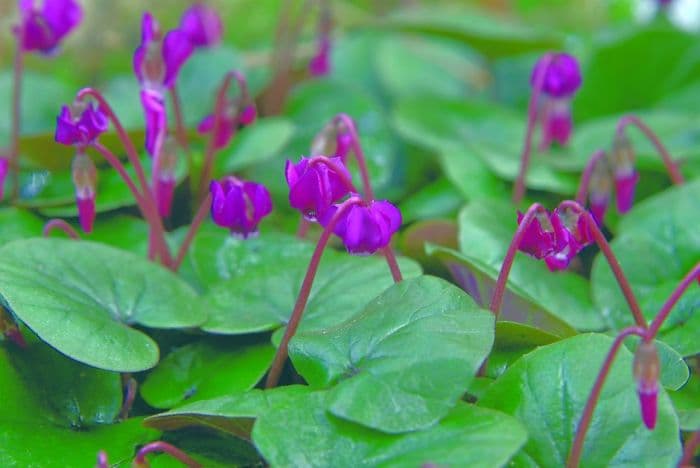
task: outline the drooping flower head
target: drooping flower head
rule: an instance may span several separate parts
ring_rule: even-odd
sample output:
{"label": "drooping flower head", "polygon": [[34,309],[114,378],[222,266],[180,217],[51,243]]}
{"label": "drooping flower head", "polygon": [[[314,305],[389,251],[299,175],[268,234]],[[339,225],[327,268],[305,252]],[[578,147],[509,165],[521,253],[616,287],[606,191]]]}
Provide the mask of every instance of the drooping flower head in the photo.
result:
{"label": "drooping flower head", "polygon": [[566,269],[574,257],[586,246],[592,243],[594,239],[585,217],[580,213],[569,208],[558,208],[554,210],[552,222],[557,224],[554,231],[557,233],[559,249],[545,257],[545,262],[550,271],[554,271]]}
{"label": "drooping flower head", "polygon": [[198,3],[193,5],[184,12],[181,18],[180,25],[180,30],[186,34],[193,46],[198,47],[208,47],[216,45],[221,41],[223,30],[222,21],[216,10],[203,4]]}
{"label": "drooping flower head", "polygon": [[[402,219],[399,209],[386,200],[358,203],[348,208],[342,215],[335,226],[333,232],[341,238],[348,252],[355,255],[369,255],[389,245],[392,236],[401,227]],[[325,213],[320,221],[326,227],[338,209],[338,205],[333,205]]]}
{"label": "drooping flower head", "polygon": [[43,54],[50,54],[54,52],[62,39],[74,29],[82,21],[82,8],[75,0],[43,0],[38,7],[36,0],[19,0],[18,4],[20,13],[20,24],[14,28],[14,32],[20,42],[21,49],[25,52],[37,51]]}
{"label": "drooping flower head", "polygon": [[93,162],[80,147],[72,162],[72,178],[75,188],[76,199],[81,227],[85,233],[90,233],[92,230],[96,213],[95,208],[96,185],[97,179],[97,172]]}
{"label": "drooping flower head", "polygon": [[57,118],[57,122],[55,134],[55,141],[64,145],[85,146],[93,142],[98,138],[100,134],[106,131],[109,125],[109,121],[103,112],[91,103],[87,103],[83,101],[79,101],[70,106],[62,106],[61,111]]}
{"label": "drooping flower head", "polygon": [[[568,236],[563,225],[556,212],[552,213],[546,210],[535,213],[535,217],[526,229],[518,248],[525,253],[538,259],[542,259],[562,250],[566,245],[568,240]],[[517,218],[518,226],[523,221],[524,215],[518,211]]]}
{"label": "drooping flower head", "polygon": [[180,69],[193,52],[194,47],[186,33],[179,29],[170,30],[163,38],[159,25],[150,13],[146,12],[142,19],[142,39],[141,43],[134,53],[133,60],[134,71],[143,88],[155,90],[162,93],[166,89],[171,88],[175,82]]}
{"label": "drooping flower head", "polygon": [[167,131],[167,118],[166,109],[162,94],[160,92],[147,88],[140,91],[140,96],[145,118],[145,147],[149,155],[153,158],[159,152],[165,138]]}
{"label": "drooping flower head", "polygon": [[649,430],[655,427],[657,416],[657,402],[659,387],[658,383],[660,371],[660,366],[659,359],[656,347],[653,341],[649,342],[642,340],[636,350],[634,359],[633,372],[637,385],[637,391],[639,399],[642,419],[645,425]]}
{"label": "drooping flower head", "polygon": [[612,172],[607,155],[598,159],[595,164],[592,171],[588,189],[589,208],[592,215],[598,225],[602,226],[604,219],[610,200],[612,191],[613,180]]}
{"label": "drooping flower head", "polygon": [[324,126],[322,130],[316,135],[312,141],[310,151],[312,156],[321,155],[332,155],[340,158],[344,163],[352,147],[353,141],[353,137],[342,121],[333,120]]}
{"label": "drooping flower head", "polygon": [[[244,98],[242,97],[237,100],[229,100],[224,107],[219,123],[214,143],[215,149],[220,149],[226,147],[240,125],[245,126],[252,124],[255,120],[257,116],[257,111],[253,102],[244,103]],[[196,130],[201,134],[205,134],[214,132],[215,122],[215,114],[209,114],[202,119]]]}
{"label": "drooping flower head", "polygon": [[566,145],[569,141],[573,125],[571,114],[571,99],[580,86],[582,81],[578,62],[573,56],[563,53],[548,53],[538,60],[531,75],[531,86],[538,89],[542,94],[539,116],[542,130],[542,140],[540,146],[542,150],[547,150],[554,140],[561,145]]}
{"label": "drooping flower head", "polygon": [[259,222],[272,211],[272,204],[269,192],[263,185],[253,182],[240,180],[229,175],[220,181],[213,180],[210,185],[210,190],[212,197],[212,203],[211,210],[212,218],[217,225],[230,229],[232,234],[244,238],[257,234]]}
{"label": "drooping flower head", "polygon": [[630,141],[624,133],[617,132],[613,143],[612,158],[612,162],[615,185],[617,208],[620,213],[625,213],[630,210],[633,204],[636,185],[639,179],[639,175],[635,168],[635,160],[634,151]]}
{"label": "drooping flower head", "polygon": [[299,210],[306,219],[314,221],[323,216],[326,210],[330,208],[333,203],[339,201],[349,193],[350,189],[345,183],[352,177],[340,158],[327,158],[318,156],[313,158],[302,158],[298,164],[287,160],[285,170],[285,176],[290,189],[289,200],[292,207]]}

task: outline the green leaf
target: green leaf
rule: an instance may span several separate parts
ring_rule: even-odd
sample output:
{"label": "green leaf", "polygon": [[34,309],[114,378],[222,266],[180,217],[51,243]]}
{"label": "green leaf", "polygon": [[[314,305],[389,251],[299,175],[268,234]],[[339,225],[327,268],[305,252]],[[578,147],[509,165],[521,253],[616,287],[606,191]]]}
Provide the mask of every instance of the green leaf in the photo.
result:
{"label": "green leaf", "polygon": [[[539,466],[564,466],[585,404],[598,372],[613,340],[603,335],[584,334],[540,348],[522,357],[489,387],[479,402],[480,406],[497,409],[518,418],[528,429],[529,439],[523,450]],[[641,419],[635,383],[632,376],[632,354],[622,347],[611,369],[594,413],[584,444],[581,462],[581,466],[670,466],[677,462],[681,451],[678,435],[678,423],[666,393],[662,389],[659,394],[657,427],[651,432],[644,427]]]}
{"label": "green leaf", "polygon": [[[659,378],[660,383],[668,390],[677,390],[685,385],[690,376],[690,371],[686,363],[681,355],[668,345],[656,339],[655,343],[660,360],[661,374]],[[634,353],[638,342],[633,346],[627,346]]]}
{"label": "green leaf", "polygon": [[[428,99],[403,99],[398,103],[392,116],[392,124],[402,136],[410,141],[440,153],[448,175],[458,171],[452,167],[464,164],[476,171],[478,184],[486,189],[484,196],[499,196],[497,181],[490,179],[477,160],[492,173],[505,180],[512,181],[517,178],[525,132],[526,116],[490,103],[474,101],[457,101],[435,98]],[[551,166],[558,156],[554,154],[539,154],[534,152],[527,176],[528,187],[565,194],[575,193],[578,181],[574,175],[555,171]],[[476,197],[480,194],[474,189],[465,186],[469,181],[454,179],[468,197]]]}
{"label": "green leaf", "polygon": [[[639,204],[621,220],[617,236],[610,245],[614,251],[647,320],[654,317],[680,281],[700,259],[700,233],[692,221],[700,218],[700,179],[667,190]],[[680,299],[661,329],[659,339],[669,345],[685,357],[700,353],[700,342],[696,339],[700,328],[700,289],[691,286]],[[593,299],[613,328],[619,329],[632,324],[631,312],[603,255],[598,255],[593,266],[591,277]]]}
{"label": "green leaf", "polygon": [[0,208],[0,226],[3,226],[0,230],[0,245],[4,244],[10,241],[27,237],[36,237],[42,235],[43,224],[41,220],[29,212],[14,207]]}
{"label": "green leaf", "polygon": [[[523,297],[553,315],[561,319],[578,330],[599,330],[603,328],[603,321],[591,301],[588,282],[581,276],[569,271],[551,272],[543,262],[529,257],[521,252],[517,252],[508,281],[509,289],[519,296]],[[476,203],[472,203],[463,209],[459,218],[460,232],[459,237],[461,254],[459,258],[467,262],[473,272],[479,272],[487,279],[496,280],[506,253],[517,227],[517,215],[514,207],[508,202],[502,202],[495,200],[483,200]],[[487,287],[481,294],[484,302],[490,300],[491,294]]]}
{"label": "green leaf", "polygon": [[680,428],[684,431],[695,431],[700,430],[700,377],[694,373],[684,386],[676,392],[668,392],[679,419]]}
{"label": "green leaf", "polygon": [[428,184],[407,198],[399,205],[402,216],[403,223],[427,219],[431,219],[449,216],[456,212],[463,205],[463,198],[451,183],[443,178],[441,178],[436,181]]}
{"label": "green leaf", "polygon": [[274,349],[270,344],[259,344],[242,347],[235,347],[201,341],[177,349],[166,356],[148,376],[140,388],[141,395],[148,404],[157,408],[171,408],[184,402],[198,401],[217,397],[239,391],[249,390],[262,378],[272,361]]}
{"label": "green leaf", "polygon": [[[311,245],[290,236],[276,235],[253,240],[238,241],[227,238],[223,244],[209,243],[212,248],[203,258],[214,256],[216,260],[208,268],[217,267],[226,280],[215,283],[205,296],[211,306],[209,318],[202,328],[209,333],[241,334],[272,330],[280,327],[286,323],[292,311],[311,257]],[[299,330],[320,329],[340,323],[358,312],[368,301],[393,283],[386,261],[381,257],[358,257],[328,249],[323,255]],[[400,259],[399,264],[405,277],[412,277],[421,273],[419,268],[412,260]],[[195,250],[192,255],[201,255]],[[210,278],[210,272],[204,276]]]}
{"label": "green leaf", "polygon": [[289,120],[279,117],[258,119],[255,124],[242,129],[233,140],[231,146],[215,158],[216,175],[220,176],[232,173],[267,160],[279,154],[291,138],[294,132],[294,127]]}
{"label": "green leaf", "polygon": [[552,48],[557,49],[562,46],[562,38],[547,31],[540,31],[519,22],[508,21],[475,9],[455,6],[448,7],[432,5],[428,7],[399,9],[391,15],[385,23],[390,27],[395,27],[402,30],[415,31],[456,38],[470,45],[490,58],[514,54],[530,50],[539,50]]}
{"label": "green leaf", "polygon": [[154,366],[158,359],[158,346],[146,335],[130,327],[136,325],[163,329],[194,327],[205,321],[205,311],[196,293],[172,273],[144,259],[123,251],[92,242],[57,239],[31,239],[11,242],[0,248],[0,298],[3,304],[43,340],[61,352],[76,360],[95,367],[122,372],[140,371]]}
{"label": "green leaf", "polygon": [[479,367],[490,351],[493,343],[494,318],[491,313],[479,308],[463,291],[436,277],[423,276],[397,283],[368,304],[363,312],[337,327],[316,332],[297,333],[290,342],[289,355],[296,369],[310,385],[317,387],[334,386],[329,392],[329,410],[336,416],[386,432],[395,433],[423,429],[434,424],[447,413],[466,390]]}
{"label": "green leaf", "polygon": [[[325,411],[328,397],[325,392],[314,392],[309,394],[300,393],[288,404],[275,406],[259,418],[253,429],[253,442],[271,466],[349,467],[366,466],[388,467],[411,466],[459,466],[482,467],[504,466],[525,441],[525,430],[514,419],[501,413],[460,403],[443,419],[430,429],[399,435],[386,434],[359,426],[334,417]],[[292,426],[299,430],[288,430]]]}
{"label": "green leaf", "polygon": [[122,404],[122,395],[121,380],[119,374],[89,367],[67,358],[39,340],[31,342],[27,348],[15,350],[7,353],[23,387],[30,390],[36,398],[45,408],[35,416],[44,418],[59,426],[81,429],[100,424],[108,424],[114,422],[118,415]]}

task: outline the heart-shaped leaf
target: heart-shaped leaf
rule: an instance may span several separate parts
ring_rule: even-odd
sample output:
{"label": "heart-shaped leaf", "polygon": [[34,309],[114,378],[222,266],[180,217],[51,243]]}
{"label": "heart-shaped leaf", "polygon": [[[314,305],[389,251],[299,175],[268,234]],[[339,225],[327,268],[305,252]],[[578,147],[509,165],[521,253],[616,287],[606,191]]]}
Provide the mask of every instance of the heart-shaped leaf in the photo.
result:
{"label": "heart-shaped leaf", "polygon": [[198,326],[205,320],[206,314],[198,296],[190,287],[170,272],[144,259],[123,251],[92,242],[57,239],[31,239],[11,242],[0,248],[0,298],[3,304],[43,340],[61,352],[76,360],[98,368],[123,372],[139,371],[152,367],[158,360],[158,346],[146,335],[128,325],[140,325],[155,328],[181,328]]}
{"label": "heart-shaped leaf", "polygon": [[0,226],[3,226],[0,230],[0,245],[4,244],[10,241],[27,237],[36,237],[40,236],[42,232],[43,224],[41,220],[29,212],[13,207],[0,209]]}
{"label": "heart-shaped leaf", "polygon": [[[611,245],[647,320],[654,317],[680,281],[700,259],[700,232],[692,221],[700,219],[700,179],[678,187],[672,188],[641,203],[622,219],[618,228],[619,233]],[[700,342],[697,338],[700,326],[700,288],[691,286],[680,299],[662,327],[659,338],[684,356],[700,353]],[[593,299],[613,328],[619,329],[632,324],[632,319],[629,308],[605,259],[600,254],[594,263],[591,278]]]}
{"label": "heart-shaped leaf", "polygon": [[[540,466],[564,466],[585,404],[596,377],[613,340],[609,337],[597,334],[584,334],[542,347],[522,357],[488,388],[479,402],[480,406],[497,409],[518,418],[528,430],[529,438],[523,450],[532,462]],[[581,462],[582,466],[627,466],[631,464],[651,466],[671,466],[677,462],[681,449],[678,437],[678,422],[666,393],[662,389],[659,394],[657,425],[653,431],[647,430],[642,423],[635,383],[632,376],[632,354],[622,346],[610,371],[594,413],[584,444]]]}
{"label": "heart-shaped leaf", "polygon": [[185,402],[209,399],[239,391],[249,390],[263,377],[273,359],[274,349],[270,344],[260,344],[243,347],[233,347],[201,341],[178,348],[166,356],[148,376],[140,388],[141,395],[148,404],[157,408],[171,408]]}
{"label": "heart-shaped leaf", "polygon": [[465,391],[493,344],[494,319],[491,313],[480,308],[463,291],[436,277],[423,276],[403,281],[390,288],[367,305],[363,312],[337,327],[310,333],[297,333],[290,343],[289,353],[296,370],[314,387],[334,386],[329,392],[329,410],[336,416],[386,432],[395,433],[422,429],[433,425],[450,410]]}

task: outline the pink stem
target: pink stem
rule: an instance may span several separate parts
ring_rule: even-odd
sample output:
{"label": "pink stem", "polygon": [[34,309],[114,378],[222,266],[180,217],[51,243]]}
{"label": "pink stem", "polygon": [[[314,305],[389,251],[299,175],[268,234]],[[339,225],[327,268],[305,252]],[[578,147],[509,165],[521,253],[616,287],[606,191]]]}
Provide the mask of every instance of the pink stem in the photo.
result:
{"label": "pink stem", "polygon": [[579,466],[585,436],[591,421],[593,413],[601,392],[604,383],[616,355],[624,339],[631,335],[636,335],[644,338],[646,333],[646,329],[642,327],[629,327],[620,331],[616,338],[603,363],[603,365],[597,376],[594,384],[583,411],[567,461],[566,468],[574,468]]}
{"label": "pink stem", "polygon": [[608,262],[634,317],[636,324],[645,329],[647,328],[647,323],[642,313],[639,305],[628,281],[617,259],[604,235],[591,215],[582,205],[574,201],[566,200],[559,205],[561,209],[570,209],[580,214],[583,218],[601,251]]}
{"label": "pink stem", "polygon": [[143,446],[138,452],[134,460],[134,466],[146,466],[145,456],[149,453],[158,451],[167,453],[177,459],[190,468],[200,468],[202,465],[195,461],[182,451],[174,446],[163,441],[156,441]]}
{"label": "pink stem", "polygon": [[[21,99],[22,85],[24,70],[24,55],[21,45],[21,38],[24,33],[19,30],[17,38],[17,45],[14,62],[13,79],[12,113],[9,167],[12,174],[12,199],[16,201],[19,196],[19,140],[21,120]],[[22,29],[21,24],[18,28]]]}
{"label": "pink stem", "polygon": [[581,176],[580,183],[577,191],[576,200],[579,204],[585,206],[588,194],[591,176],[594,171],[596,166],[600,160],[604,158],[606,155],[605,151],[599,149],[591,156]]}
{"label": "pink stem", "polygon": [[121,176],[131,191],[143,216],[151,227],[149,234],[149,245],[153,245],[154,251],[148,255],[152,261],[155,257],[155,252],[161,253],[161,259],[166,266],[170,265],[172,261],[168,247],[165,241],[165,236],[162,222],[155,206],[147,201],[139,191],[132,179],[119,159],[108,149],[96,141],[91,146],[95,148],[110,164]]}
{"label": "pink stem", "polygon": [[492,295],[489,308],[497,318],[499,314],[505,292],[508,277],[514,261],[517,252],[525,233],[537,214],[545,211],[544,207],[538,203],[534,203],[527,210],[518,226],[507,251],[499,273],[495,288]]}
{"label": "pink stem", "polygon": [[61,219],[50,219],[44,226],[42,233],[43,237],[49,237],[51,232],[54,230],[59,230],[63,232],[68,235],[71,239],[78,240],[80,239],[80,236],[76,230],[69,224],[65,220]]}
{"label": "pink stem", "polygon": [[700,431],[695,431],[690,438],[688,438],[685,444],[682,457],[678,464],[678,468],[690,468],[694,467],[693,462],[695,452],[700,444]]}
{"label": "pink stem", "polygon": [[212,200],[211,194],[208,194],[204,201],[202,202],[189,227],[184,240],[180,247],[176,257],[172,265],[172,269],[177,272],[186,254],[189,249],[190,245],[204,220],[209,212],[211,206]]}
{"label": "pink stem", "polygon": [[519,204],[525,193],[525,180],[530,160],[532,145],[532,139],[535,129],[538,110],[539,99],[546,75],[553,58],[552,53],[548,53],[542,58],[543,63],[534,81],[531,97],[528,107],[528,116],[525,140],[520,160],[521,164],[519,170],[513,189],[512,200],[515,205]]}
{"label": "pink stem", "polygon": [[297,230],[296,237],[300,239],[304,239],[306,236],[310,227],[310,223],[305,217],[304,219],[303,214],[300,219],[300,222]]}
{"label": "pink stem", "polygon": [[679,284],[665,303],[662,308],[654,319],[649,327],[646,341],[652,341],[656,336],[661,326],[672,310],[675,305],[686,290],[700,275],[700,263],[697,263],[683,279]]}
{"label": "pink stem", "polygon": [[346,114],[342,113],[337,115],[334,119],[335,122],[341,122],[347,129],[351,136],[353,152],[357,161],[363,183],[365,199],[374,200],[375,198],[369,175],[364,152],[359,140],[359,136],[356,127],[352,118]]}
{"label": "pink stem", "polygon": [[399,283],[404,279],[401,272],[395,255],[393,250],[390,245],[381,250],[385,257],[395,283]]}
{"label": "pink stem", "polygon": [[330,237],[337,223],[348,209],[353,206],[362,203],[362,199],[358,197],[351,197],[340,205],[324,229],[318,241],[312,256],[292,313],[284,334],[276,353],[265,384],[265,388],[271,388],[277,385],[282,370],[288,356],[288,343],[295,333],[301,320],[322,255]]}
{"label": "pink stem", "polygon": [[642,131],[646,137],[650,140],[657,150],[662,159],[671,180],[674,185],[680,185],[684,183],[684,178],[680,172],[676,164],[672,159],[668,151],[654,132],[635,115],[625,115],[619,121],[617,127],[617,133],[620,134],[624,133],[625,127],[631,124],[634,125]]}

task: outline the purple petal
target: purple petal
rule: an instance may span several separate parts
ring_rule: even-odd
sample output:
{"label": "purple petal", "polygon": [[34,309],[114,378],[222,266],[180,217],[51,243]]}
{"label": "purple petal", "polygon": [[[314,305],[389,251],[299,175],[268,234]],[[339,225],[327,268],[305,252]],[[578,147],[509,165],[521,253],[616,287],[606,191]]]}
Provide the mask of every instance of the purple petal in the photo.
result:
{"label": "purple petal", "polygon": [[[582,80],[578,62],[575,57],[564,53],[558,53],[556,54],[548,54],[542,57],[536,64],[531,75],[531,85],[535,85],[537,77],[540,73],[545,73],[544,80],[542,84],[542,91],[554,97],[564,97],[573,95],[581,85]],[[547,55],[552,58],[545,71],[546,60]]]}
{"label": "purple petal", "polygon": [[655,428],[657,417],[657,411],[658,389],[648,391],[644,390],[638,390],[638,395],[640,403],[641,416],[645,426],[651,431]]}
{"label": "purple petal", "polygon": [[43,10],[42,13],[48,26],[52,29],[57,41],[61,39],[66,35],[82,21],[82,8],[75,0],[44,0]]}
{"label": "purple petal", "polygon": [[164,85],[168,88],[172,87],[182,66],[192,53],[194,49],[192,44],[186,34],[180,30],[176,29],[168,32],[165,36],[163,43],[162,53],[166,69],[164,80]]}
{"label": "purple petal", "polygon": [[244,107],[239,116],[239,120],[242,125],[248,125],[252,124],[255,120],[257,116],[257,111],[254,105],[248,105]]}
{"label": "purple petal", "polygon": [[6,178],[8,173],[9,167],[9,162],[8,158],[4,157],[0,157],[0,200],[2,200],[4,196],[4,186]]}
{"label": "purple petal", "polygon": [[81,136],[73,120],[70,108],[65,105],[61,107],[61,111],[57,117],[57,121],[55,135],[55,141],[61,144],[68,145],[72,145],[81,142]]}
{"label": "purple petal", "polygon": [[76,202],[78,210],[80,223],[82,230],[86,233],[92,232],[94,221],[96,215],[95,208],[95,199],[94,192],[91,196],[81,197],[79,194],[76,198]]}
{"label": "purple petal", "polygon": [[145,146],[148,152],[151,156],[155,156],[159,150],[158,146],[162,141],[167,129],[167,117],[165,111],[165,106],[162,95],[155,91],[151,90],[143,90],[140,94],[143,110],[144,108],[146,138],[145,139]]}
{"label": "purple petal", "polygon": [[185,11],[181,19],[180,28],[189,38],[193,45],[197,47],[206,47],[218,44],[221,40],[223,28],[221,20],[215,9],[202,4],[195,4]]}
{"label": "purple petal", "polygon": [[639,179],[639,175],[634,169],[631,173],[624,175],[616,175],[615,181],[616,193],[616,200],[618,212],[622,214],[628,212],[631,208],[633,204],[636,185]]}

